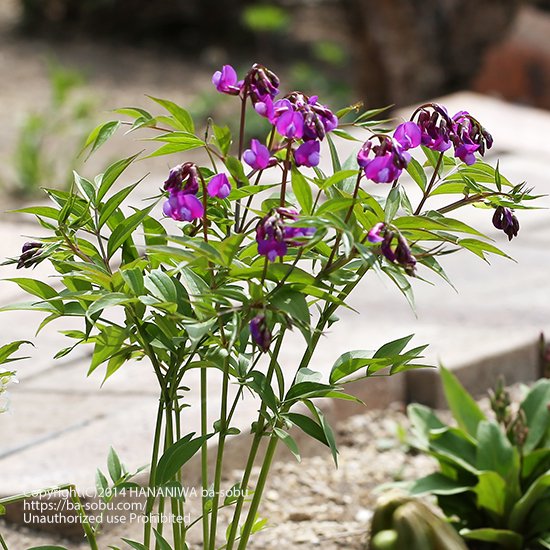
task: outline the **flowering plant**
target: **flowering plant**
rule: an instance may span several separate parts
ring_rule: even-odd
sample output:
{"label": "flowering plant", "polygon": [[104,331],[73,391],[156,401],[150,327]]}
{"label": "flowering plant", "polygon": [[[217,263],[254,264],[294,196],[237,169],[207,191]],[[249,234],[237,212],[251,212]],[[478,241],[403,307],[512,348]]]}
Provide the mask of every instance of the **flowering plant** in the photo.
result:
{"label": "flowering plant", "polygon": [[[174,521],[171,536],[174,550],[188,548],[191,525],[201,523],[203,548],[246,549],[251,534],[263,526],[257,515],[274,454],[280,441],[299,457],[298,445],[288,431],[292,426],[329,447],[336,461],[337,451],[333,433],[315,399],[355,399],[344,391],[347,381],[422,367],[421,355],[426,346],[407,349],[411,336],[388,343],[376,351],[354,350],[339,357],[326,380],[310,366],[320,337],[366,273],[371,270],[388,277],[411,300],[410,278],[432,272],[446,278],[438,257],[464,248],[481,257],[503,253],[474,228],[448,215],[470,204],[494,210],[494,224],[511,238],[520,229],[513,209],[524,208],[523,201],[533,198],[523,184],[514,185],[480,158],[493,143],[490,135],[475,118],[463,111],[451,117],[441,105],[426,104],[389,134],[374,119],[381,111],[359,112],[359,105],[334,112],[314,97],[296,91],[279,98],[280,81],[268,68],[255,64],[241,81],[232,67],[225,65],[212,79],[217,90],[240,101],[240,129],[235,155],[229,130],[210,121],[200,136],[186,110],[170,101],[152,98],[168,112],[157,117],[142,109],[120,109],[132,122],[110,121],[93,130],[86,145],[94,152],[121,126],[154,132],[153,141],[162,144],[151,156],[180,154],[202,148],[211,160],[206,167],[187,159],[171,169],[161,191],[148,205],[129,214],[122,206],[137,184],[113,192],[114,184],[138,155],[115,162],[92,181],[76,174],[72,192],[45,189],[54,205],[22,209],[36,217],[48,235],[24,246],[17,267],[28,268],[48,259],[59,275],[62,290],[29,277],[11,280],[36,298],[28,307],[48,314],[42,326],[63,316],[81,317],[84,329],[67,333],[76,344],[57,353],[61,357],[80,345],[93,344],[90,372],[106,364],[105,380],[130,360],[147,358],[158,380],[160,399],[149,473],[150,488],[182,486],[182,467],[196,454],[200,455],[203,495],[201,515],[190,525]],[[240,432],[232,423],[236,408],[247,391],[261,402],[236,498],[220,499],[226,443]],[[183,433],[189,372],[200,368],[201,434]],[[296,326],[304,337],[303,355],[297,365],[281,365],[280,354],[286,333]],[[213,426],[208,426],[206,400],[212,374],[221,373],[220,414]],[[270,125],[266,139],[243,142],[249,106]],[[170,548],[160,525],[155,531],[146,521],[142,542],[126,541],[132,548]],[[358,154],[342,161],[334,138],[358,142]],[[110,459],[115,487],[123,487],[129,478],[114,454]],[[149,496],[144,514],[164,509],[166,498]],[[170,499],[172,514],[182,515],[187,503],[177,496]],[[256,459],[262,455],[260,474],[251,492],[251,472]],[[233,507],[231,523],[221,526],[219,511],[223,507]],[[321,169],[321,144],[326,143],[332,169]],[[97,548],[94,530],[85,524],[90,547]],[[428,210],[426,203],[436,197],[450,200]],[[399,183],[406,170],[414,183]],[[208,453],[215,453],[213,471],[209,468]],[[99,477],[100,487],[108,483],[104,476]],[[162,200],[162,215],[154,208]],[[207,445],[216,439],[215,451]]]}

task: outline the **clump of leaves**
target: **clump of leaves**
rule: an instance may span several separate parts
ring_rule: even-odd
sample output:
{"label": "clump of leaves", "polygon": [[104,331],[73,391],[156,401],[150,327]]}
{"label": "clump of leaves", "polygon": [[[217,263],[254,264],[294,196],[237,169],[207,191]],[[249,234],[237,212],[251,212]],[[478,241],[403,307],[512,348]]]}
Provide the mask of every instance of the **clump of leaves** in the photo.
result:
{"label": "clump of leaves", "polygon": [[550,547],[550,379],[538,380],[514,412],[510,398],[501,383],[491,395],[491,404],[496,417],[490,420],[452,373],[442,367],[441,373],[446,399],[458,426],[450,426],[441,421],[432,409],[418,404],[409,405],[408,413],[414,427],[417,448],[430,455],[439,462],[440,470],[414,482],[410,488],[413,495],[430,494],[436,496],[439,505],[465,539],[479,549],[536,550]]}

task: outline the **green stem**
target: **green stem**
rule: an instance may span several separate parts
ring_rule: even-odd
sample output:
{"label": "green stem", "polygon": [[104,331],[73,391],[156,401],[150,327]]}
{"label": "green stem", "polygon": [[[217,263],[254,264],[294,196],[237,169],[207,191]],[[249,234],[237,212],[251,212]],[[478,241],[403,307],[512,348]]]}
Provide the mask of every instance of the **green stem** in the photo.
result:
{"label": "green stem", "polygon": [[[245,118],[246,120],[246,108],[247,92],[246,88],[244,89],[241,104],[240,124],[239,133],[238,156],[239,161],[241,160],[243,152],[244,144]],[[240,215],[241,205],[241,201],[240,199],[236,201],[235,212],[235,230],[237,233],[239,226]],[[239,187],[239,183],[237,180],[237,188]]]}
{"label": "green stem", "polygon": [[431,192],[438,176],[441,165],[444,157],[444,153],[442,151],[440,154],[430,181],[428,185],[425,189],[421,200],[419,204],[414,213],[415,216],[419,214],[427,199],[428,199]]}
{"label": "green stem", "polygon": [[0,533],[0,544],[3,550],[9,550],[6,544],[4,539]]}
{"label": "green stem", "polygon": [[281,186],[280,201],[280,206],[284,207],[286,203],[286,191],[288,175],[290,164],[290,157],[291,153],[292,139],[289,139],[287,144],[286,155],[283,168],[282,182]]}
{"label": "green stem", "polygon": [[[262,402],[258,416],[255,433],[250,449],[245,468],[239,487],[239,496],[236,502],[227,543],[226,550],[230,550],[234,544],[238,530],[238,526],[242,511],[251,473],[254,463],[261,441],[265,424],[265,418],[266,404]],[[266,383],[270,384],[275,370],[284,335],[282,331],[276,342],[266,376]]]}
{"label": "green stem", "polygon": [[[208,445],[206,439],[201,448],[201,477],[202,499],[202,518],[203,540],[203,548],[207,549],[209,546],[209,515],[206,509],[206,505],[208,500],[207,496],[207,492],[209,484],[208,479]],[[205,367],[201,369],[200,377],[201,397],[201,434],[204,438],[208,432],[207,403],[207,371]]]}
{"label": "green stem", "polygon": [[156,471],[159,455],[160,441],[162,434],[162,424],[164,408],[164,402],[162,398],[159,398],[159,403],[157,411],[157,416],[156,423],[150,468],[148,487],[149,491],[148,492],[145,510],[146,520],[144,526],[144,547],[149,548],[151,538],[151,514],[153,510],[155,499],[154,491]]}
{"label": "green stem", "polygon": [[255,522],[258,510],[266,483],[269,472],[277,446],[278,440],[276,436],[272,435],[269,444],[267,448],[265,457],[255,489],[254,494],[242,532],[240,541],[238,546],[238,550],[245,550],[247,546],[253,526]]}
{"label": "green stem", "polygon": [[[220,418],[218,443],[214,479],[213,494],[209,542],[211,550],[215,550],[219,499],[219,494],[221,482],[224,449],[228,426],[227,421],[228,390],[229,384],[229,352],[224,363],[222,386]],[[223,327],[220,327],[220,331],[223,339]]]}

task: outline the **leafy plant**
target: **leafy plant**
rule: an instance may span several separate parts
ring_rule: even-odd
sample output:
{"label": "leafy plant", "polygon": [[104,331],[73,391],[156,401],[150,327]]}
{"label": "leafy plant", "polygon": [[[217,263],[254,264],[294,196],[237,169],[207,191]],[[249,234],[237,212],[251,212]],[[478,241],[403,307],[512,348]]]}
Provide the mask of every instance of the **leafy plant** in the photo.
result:
{"label": "leafy plant", "polygon": [[[166,99],[150,98],[164,110],[158,116],[140,108],[126,107],[117,112],[128,120],[108,120],[92,131],[85,144],[92,154],[120,128],[145,132],[157,149],[148,156],[181,155],[200,148],[211,159],[207,167],[189,160],[175,164],[157,195],[138,208],[128,208],[129,197],[140,181],[117,187],[126,170],[140,155],[121,159],[91,180],[75,172],[71,191],[45,189],[53,205],[20,209],[36,217],[45,234],[39,241],[24,244],[21,256],[10,261],[24,269],[48,260],[60,277],[56,287],[29,276],[9,279],[32,297],[30,302],[5,307],[1,310],[28,309],[45,313],[40,330],[59,318],[81,319],[81,329],[63,332],[73,343],[56,354],[61,358],[82,344],[93,347],[88,376],[103,369],[104,382],[133,360],[147,360],[158,381],[159,403],[150,465],[143,542],[123,540],[134,549],[171,548],[163,523],[153,530],[150,520],[155,512],[170,509],[174,518],[184,518],[187,502],[164,490],[186,484],[185,465],[197,455],[201,464],[201,514],[190,523],[171,522],[173,549],[188,549],[188,530],[201,525],[203,548],[246,549],[251,535],[266,525],[258,513],[275,452],[281,442],[299,461],[301,452],[289,431],[294,427],[328,447],[336,464],[338,452],[334,434],[316,400],[329,398],[359,401],[344,391],[348,382],[375,376],[391,375],[426,366],[421,357],[426,346],[411,346],[412,335],[399,338],[373,350],[354,350],[339,356],[327,377],[315,369],[314,351],[339,307],[349,307],[348,298],[369,270],[388,277],[412,304],[411,278],[432,273],[447,279],[437,258],[462,249],[484,258],[491,254],[506,255],[475,229],[447,214],[473,203],[495,211],[493,222],[509,235],[518,235],[518,221],[512,209],[526,208],[524,202],[534,198],[523,184],[515,185],[479,158],[492,143],[492,138],[476,119],[463,111],[452,117],[439,105],[424,105],[390,135],[376,119],[383,110],[360,113],[357,105],[334,113],[316,97],[293,91],[279,100],[279,78],[265,67],[255,64],[241,81],[230,65],[213,74],[215,89],[236,99],[240,124],[235,148],[231,130],[209,121],[206,134],[195,131],[195,121],[184,108]],[[242,474],[233,496],[224,498],[223,479],[225,445],[239,433],[233,417],[243,395],[252,394],[259,402],[259,413],[251,428],[252,436]],[[280,364],[285,335],[294,328],[301,332],[304,342],[297,365]],[[263,117],[268,130],[264,140],[244,140],[250,102],[254,108],[251,115]],[[218,419],[210,426],[207,415],[208,388],[213,376],[221,377]],[[118,491],[130,480],[113,451],[109,456],[109,473]],[[400,178],[406,168],[422,196],[414,207]],[[335,137],[357,143],[357,154],[341,159]],[[436,210],[424,208],[434,195],[447,194],[450,200]],[[320,168],[321,142],[327,143],[331,167],[327,172]],[[200,433],[184,431],[189,414],[200,418]],[[98,548],[93,527],[83,519],[90,548]],[[201,394],[200,406],[190,408],[187,396],[193,390]],[[232,520],[222,527],[219,510],[231,506]],[[252,469],[258,457],[262,457],[258,480],[251,484]],[[349,129],[366,130],[367,140],[361,144]],[[100,490],[110,486],[104,473],[97,473]],[[200,383],[192,387],[195,368],[200,370]],[[380,184],[375,195],[366,180]],[[216,454],[210,469],[208,456]],[[162,215],[155,207],[162,201]]]}
{"label": "leafy plant", "polygon": [[550,548],[550,386],[550,379],[539,380],[531,389],[514,413],[509,397],[500,384],[490,399],[496,419],[488,419],[473,399],[450,371],[442,368],[441,373],[446,399],[458,426],[450,426],[441,421],[431,409],[417,404],[409,405],[408,413],[414,427],[417,448],[434,457],[439,462],[440,470],[414,482],[410,488],[413,495],[430,494],[436,496],[439,505],[467,541],[475,548],[518,550]]}

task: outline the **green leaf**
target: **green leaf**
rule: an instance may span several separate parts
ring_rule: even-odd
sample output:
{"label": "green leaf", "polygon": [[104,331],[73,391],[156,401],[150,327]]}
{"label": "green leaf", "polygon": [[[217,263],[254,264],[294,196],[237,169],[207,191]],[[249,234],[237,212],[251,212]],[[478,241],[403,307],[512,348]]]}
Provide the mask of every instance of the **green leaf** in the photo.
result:
{"label": "green leaf", "polygon": [[100,147],[114,134],[121,124],[120,121],[109,121],[98,126],[90,133],[84,145],[83,150],[91,146],[91,149],[87,157],[87,158]]}
{"label": "green leaf", "polygon": [[550,430],[550,412],[549,408],[550,400],[550,380],[546,379],[541,379],[532,387],[521,405],[521,409],[524,411],[528,428],[529,428],[527,438],[524,447],[524,452],[528,453],[536,448]]}
{"label": "green leaf", "polygon": [[37,216],[55,220],[57,220],[59,216],[59,210],[55,208],[48,206],[34,206],[8,211],[11,212],[24,213],[33,214]]}
{"label": "green leaf", "polygon": [[330,383],[335,383],[344,378],[358,371],[370,363],[374,354],[374,350],[354,350],[343,354],[337,359],[332,368],[329,379]]}
{"label": "green leaf", "polygon": [[153,531],[156,540],[157,546],[159,550],[172,550],[172,548],[165,538],[161,535],[158,529],[154,529]]}
{"label": "green leaf", "polygon": [[306,340],[309,341],[310,336],[310,313],[305,296],[301,293],[288,288],[283,288],[272,296],[271,302],[276,308],[285,312],[297,323]]}
{"label": "green leaf", "polygon": [[113,447],[110,447],[107,462],[109,474],[114,484],[121,479],[122,475],[122,466],[119,458],[116,452]]}
{"label": "green leaf", "polygon": [[6,280],[16,283],[23,291],[36,296],[44,300],[48,300],[51,305],[59,312],[63,312],[64,308],[63,303],[61,299],[57,300],[56,299],[59,295],[55,289],[49,285],[41,281],[30,278],[11,278]]}
{"label": "green leaf", "polygon": [[173,102],[169,100],[158,98],[151,96],[147,96],[151,99],[165,108],[174,118],[178,122],[181,129],[192,134],[195,132],[194,123],[192,118],[188,111]]}
{"label": "green leaf", "polygon": [[11,358],[11,355],[18,351],[20,347],[24,344],[28,344],[33,345],[32,342],[24,340],[18,340],[2,346],[0,349],[0,365],[18,360],[18,359]]}
{"label": "green leaf", "polygon": [[250,183],[244,172],[243,166],[241,162],[236,157],[228,156],[225,161],[226,166],[230,173],[237,183],[237,189]]}
{"label": "green leaf", "polygon": [[474,489],[477,496],[477,505],[487,510],[495,516],[495,520],[500,523],[504,516],[506,511],[507,489],[506,481],[497,473],[493,471],[482,471],[478,477],[478,482]]}
{"label": "green leaf", "polygon": [[177,303],[177,292],[176,287],[172,279],[165,273],[159,269],[155,269],[145,277],[145,286],[150,293],[162,302]]}
{"label": "green leaf", "polygon": [[321,397],[325,395],[329,392],[335,389],[333,385],[328,385],[316,382],[300,382],[302,383],[295,384],[290,388],[285,397],[285,403],[312,397]]}
{"label": "green leaf", "polygon": [[193,136],[187,138],[181,137],[179,141],[175,142],[170,142],[165,144],[160,147],[155,151],[145,157],[145,159],[157,157],[177,153],[179,153],[198,148],[204,146],[204,142],[201,141]]}
{"label": "green leaf", "polygon": [[125,294],[121,293],[112,293],[105,295],[93,302],[89,307],[86,312],[86,318],[91,319],[93,315],[107,308],[126,303],[131,301],[131,298]]}
{"label": "green leaf", "polygon": [[137,267],[126,269],[122,269],[120,273],[123,279],[130,289],[132,293],[136,296],[141,296],[144,292],[145,289],[143,272],[141,268]]}
{"label": "green leaf", "polygon": [[[305,400],[305,404],[316,418],[321,426],[325,438],[331,451],[332,456],[335,466],[338,467],[338,456],[339,452],[337,446],[333,431],[325,416],[319,407],[309,400]],[[330,392],[326,395],[335,398],[340,398],[340,392]]]}
{"label": "green leaf", "polygon": [[114,229],[108,241],[107,253],[109,260],[114,254],[123,244],[126,240],[130,238],[133,232],[142,222],[155,205],[153,204],[143,210],[139,210],[126,219]]}
{"label": "green leaf", "polygon": [[84,199],[93,204],[94,204],[96,195],[96,191],[94,185],[88,180],[80,176],[77,172],[73,170],[73,175],[75,184],[78,189],[82,195]]}
{"label": "green leaf", "polygon": [[116,210],[139,183],[139,181],[121,190],[111,197],[105,204],[101,206],[98,227],[99,230],[107,222],[115,210]]}
{"label": "green leaf", "polygon": [[427,178],[425,173],[421,165],[416,159],[412,158],[407,167],[407,171],[411,177],[420,188],[423,192],[425,190],[427,183]]}
{"label": "green leaf", "polygon": [[399,209],[401,201],[401,194],[399,189],[400,185],[399,184],[392,188],[387,198],[385,205],[385,223],[391,223],[396,214]]}
{"label": "green leaf", "polygon": [[298,169],[292,168],[292,189],[304,214],[310,215],[313,203],[313,198],[311,188],[308,182]]}
{"label": "green leaf", "polygon": [[68,548],[55,545],[56,546],[50,545],[45,545],[41,546],[32,546],[34,547],[27,549],[30,550],[68,550],[66,549]]}
{"label": "green leaf", "polygon": [[294,439],[285,431],[275,426],[273,429],[274,434],[283,442],[294,456],[298,462],[301,462],[301,458],[298,447]]}
{"label": "green leaf", "polygon": [[221,127],[214,124],[212,127],[215,139],[215,142],[220,151],[223,155],[227,155],[231,146],[232,141],[232,137],[230,129],[227,126]]}
{"label": "green leaf", "polygon": [[305,433],[328,447],[329,445],[323,430],[321,426],[314,420],[308,416],[302,414],[289,412],[287,416],[290,421],[297,426]]}
{"label": "green leaf", "polygon": [[477,435],[478,425],[482,421],[487,419],[475,401],[460,383],[453,373],[441,366],[440,371],[441,379],[447,403],[455,419],[460,427],[473,437]]}
{"label": "green leaf", "polygon": [[374,358],[386,357],[390,357],[398,355],[402,352],[415,335],[413,334],[406,336],[390,342],[383,345],[374,353]]}
{"label": "green leaf", "polygon": [[517,533],[510,530],[486,528],[472,530],[466,529],[462,529],[459,533],[462,537],[468,540],[475,540],[494,543],[504,550],[522,550],[524,547],[524,540],[522,536]]}
{"label": "green leaf", "polygon": [[107,498],[109,486],[109,483],[107,479],[100,469],[96,469],[96,489],[99,496],[105,501]]}
{"label": "green leaf", "polygon": [[461,494],[468,491],[471,491],[473,487],[460,482],[449,477],[437,471],[436,473],[430,474],[415,481],[412,484],[409,488],[410,493],[416,496],[425,494],[442,495],[452,495]]}
{"label": "green leaf", "polygon": [[114,325],[110,325],[102,328],[99,335],[95,337],[96,341],[94,347],[94,351],[89,369],[87,374],[88,376],[102,363],[106,361],[112,356],[119,352],[127,336],[126,331],[120,327]]}
{"label": "green leaf", "polygon": [[197,453],[205,441],[207,441],[213,434],[193,438],[194,433],[190,433],[185,436],[166,450],[158,462],[156,473],[156,484],[162,485],[170,481],[183,466],[188,461]]}
{"label": "green leaf", "polygon": [[550,487],[550,471],[540,476],[534,483],[533,482],[523,496],[521,497],[513,507],[509,517],[508,527],[516,531],[521,531],[528,516],[532,509],[537,505],[538,501],[544,497]]}
{"label": "green leaf", "polygon": [[135,550],[149,550],[149,548],[138,542],[134,541],[124,538],[121,539],[132,548]]}
{"label": "green leaf", "polygon": [[101,176],[99,188],[97,192],[97,201],[101,201],[105,195],[110,189],[114,183],[118,178],[134,160],[138,157],[140,153],[123,159],[122,159],[110,165]]}
{"label": "green leaf", "polygon": [[347,179],[353,176],[357,176],[358,172],[357,170],[342,170],[340,169],[331,176],[324,181],[320,186],[321,189],[326,190],[342,181]]}
{"label": "green leaf", "polygon": [[476,438],[478,442],[476,462],[476,465],[479,470],[488,470],[496,472],[502,476],[508,483],[512,487],[517,482],[519,474],[519,457],[516,451],[500,427],[496,423],[485,420],[483,420],[478,423]]}

